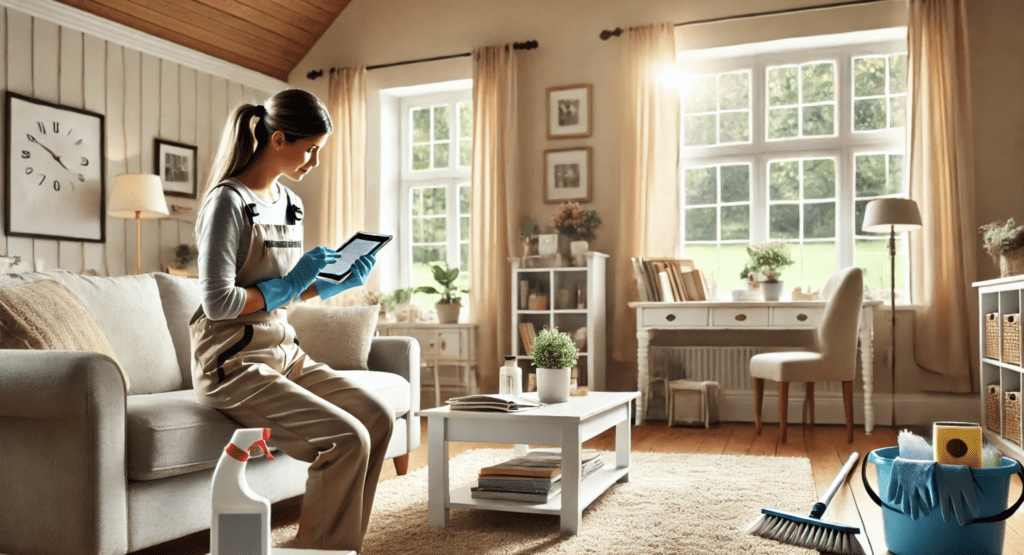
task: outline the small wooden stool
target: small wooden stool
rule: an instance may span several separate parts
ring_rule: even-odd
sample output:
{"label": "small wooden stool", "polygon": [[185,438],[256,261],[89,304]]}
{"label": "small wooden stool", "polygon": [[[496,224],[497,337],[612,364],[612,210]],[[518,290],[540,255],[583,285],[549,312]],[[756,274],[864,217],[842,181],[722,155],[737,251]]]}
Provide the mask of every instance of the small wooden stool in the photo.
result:
{"label": "small wooden stool", "polygon": [[696,425],[703,424],[705,428],[709,428],[711,424],[719,422],[719,383],[714,381],[705,381],[680,379],[668,382],[667,408],[668,412],[668,425]]}

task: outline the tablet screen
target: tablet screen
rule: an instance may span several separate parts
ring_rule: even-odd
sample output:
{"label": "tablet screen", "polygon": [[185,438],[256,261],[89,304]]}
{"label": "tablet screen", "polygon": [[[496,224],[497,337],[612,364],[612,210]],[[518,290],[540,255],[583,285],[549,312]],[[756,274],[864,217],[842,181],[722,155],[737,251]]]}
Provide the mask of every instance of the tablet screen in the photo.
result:
{"label": "tablet screen", "polygon": [[392,239],[392,236],[365,232],[357,232],[336,250],[342,255],[339,259],[325,267],[319,274],[318,278],[336,282],[344,281],[350,274],[352,263],[361,256],[375,253]]}

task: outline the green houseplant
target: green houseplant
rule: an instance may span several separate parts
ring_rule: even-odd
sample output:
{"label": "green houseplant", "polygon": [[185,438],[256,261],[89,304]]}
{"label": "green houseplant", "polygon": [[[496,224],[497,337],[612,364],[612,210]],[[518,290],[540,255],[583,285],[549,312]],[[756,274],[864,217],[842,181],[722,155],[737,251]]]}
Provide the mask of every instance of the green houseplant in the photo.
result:
{"label": "green houseplant", "polygon": [[559,332],[557,328],[549,329],[545,327],[539,333],[534,343],[532,354],[537,377],[538,399],[545,403],[556,403],[568,401],[570,386],[571,368],[576,365],[578,358],[578,351],[572,339],[567,333]]}
{"label": "green houseplant", "polygon": [[996,221],[982,226],[978,229],[983,237],[983,248],[1000,267],[1001,278],[1024,273],[1024,225],[1016,225],[1014,218],[1010,218],[1005,222]]}
{"label": "green houseplant", "polygon": [[452,268],[448,266],[447,262],[443,262],[444,266],[431,264],[432,276],[441,289],[430,286],[423,286],[416,288],[415,292],[419,292],[434,295],[440,295],[440,299],[435,306],[438,316],[439,323],[453,323],[457,322],[462,307],[461,302],[461,297],[457,296],[458,292],[468,293],[468,289],[458,289],[455,283],[460,273],[459,268]]}
{"label": "green houseplant", "polygon": [[764,300],[780,300],[784,284],[781,280],[781,271],[795,262],[786,243],[778,242],[771,242],[747,246],[748,260],[739,277],[746,279],[751,275],[757,275],[763,277],[761,284]]}

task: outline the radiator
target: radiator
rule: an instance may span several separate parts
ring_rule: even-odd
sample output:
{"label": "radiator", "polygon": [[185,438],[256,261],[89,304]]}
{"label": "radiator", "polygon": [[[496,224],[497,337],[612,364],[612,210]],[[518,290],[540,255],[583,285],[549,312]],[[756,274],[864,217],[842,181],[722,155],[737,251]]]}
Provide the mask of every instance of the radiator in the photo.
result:
{"label": "radiator", "polygon": [[[680,379],[709,380],[718,382],[722,391],[738,390],[743,391],[753,391],[753,382],[749,372],[749,360],[755,355],[761,353],[794,350],[790,348],[736,346],[724,347],[703,347],[651,346],[649,350],[649,369],[653,378],[667,377],[671,380]],[[841,392],[841,382],[821,382],[816,384],[815,392]],[[791,393],[801,395],[804,388],[800,387]]]}

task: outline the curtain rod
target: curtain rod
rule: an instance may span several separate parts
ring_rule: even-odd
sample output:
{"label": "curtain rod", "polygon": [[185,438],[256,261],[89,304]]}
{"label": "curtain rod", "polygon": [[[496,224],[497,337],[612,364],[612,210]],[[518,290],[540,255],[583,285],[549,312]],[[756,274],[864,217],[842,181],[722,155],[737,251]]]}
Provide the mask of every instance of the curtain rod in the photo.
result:
{"label": "curtain rod", "polygon": [[[863,4],[868,4],[892,0],[850,0],[821,5],[777,10],[732,16],[726,16],[714,18],[677,23],[673,25],[678,27],[718,22],[753,18],[818,10],[847,6]],[[602,30],[599,36],[600,40],[607,40],[613,36],[619,37],[622,33],[623,29],[617,27],[614,31]]]}
{"label": "curtain rod", "polygon": [[[471,56],[473,52],[466,52],[457,54],[410,60],[385,64],[376,65],[366,67],[367,71],[377,69],[440,60]],[[538,41],[534,40],[529,41],[513,43],[513,50],[531,50],[539,47]],[[318,70],[313,70],[307,73],[307,79],[314,80],[323,75],[323,69]]]}

